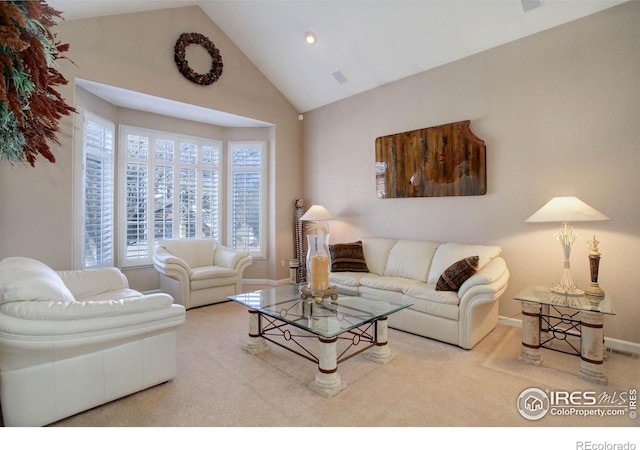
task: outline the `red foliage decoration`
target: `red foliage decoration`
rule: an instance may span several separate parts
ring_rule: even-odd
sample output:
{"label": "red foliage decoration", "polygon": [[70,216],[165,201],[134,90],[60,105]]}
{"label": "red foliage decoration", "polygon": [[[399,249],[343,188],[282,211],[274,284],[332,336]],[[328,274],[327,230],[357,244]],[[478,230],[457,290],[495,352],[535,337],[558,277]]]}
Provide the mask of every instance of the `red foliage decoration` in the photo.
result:
{"label": "red foliage decoration", "polygon": [[62,117],[77,111],[73,107],[69,106],[55,89],[56,86],[65,85],[67,81],[54,65],[56,60],[65,58],[62,54],[68,50],[70,46],[56,41],[56,36],[51,30],[62,13],[50,7],[42,0],[33,1],[0,1],[0,159],[8,159],[11,163],[27,161],[34,168],[37,156],[41,155],[54,164],[55,158],[49,146],[49,141],[60,145],[56,134],[60,131],[59,122]]}

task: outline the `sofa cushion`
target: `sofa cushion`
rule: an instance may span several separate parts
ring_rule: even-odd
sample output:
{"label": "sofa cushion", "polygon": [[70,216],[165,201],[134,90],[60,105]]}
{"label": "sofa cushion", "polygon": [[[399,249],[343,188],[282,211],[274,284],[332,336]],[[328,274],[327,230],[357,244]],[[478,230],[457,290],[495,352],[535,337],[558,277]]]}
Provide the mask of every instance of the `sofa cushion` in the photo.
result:
{"label": "sofa cushion", "polygon": [[383,276],[381,277],[372,277],[362,278],[360,281],[361,285],[366,287],[388,291],[403,292],[410,286],[421,282],[418,281],[399,277],[389,277]]}
{"label": "sofa cushion", "polygon": [[159,246],[164,248],[170,253],[186,262],[191,268],[205,266],[210,266],[214,264],[215,249],[217,245],[215,239],[172,239],[168,240],[163,240],[158,243]]}
{"label": "sofa cushion", "polygon": [[330,245],[329,247],[331,259],[331,272],[368,272],[366,261],[364,255],[361,241],[358,241],[350,243],[342,243]]}
{"label": "sofa cushion", "polygon": [[424,283],[417,283],[406,287],[403,292],[408,297],[429,301],[435,303],[454,305],[458,305],[460,300],[457,294],[451,291],[437,291],[434,284]]}
{"label": "sofa cushion", "polygon": [[384,270],[392,247],[396,244],[397,240],[384,238],[363,238],[362,240],[364,257],[367,263],[368,271],[380,275],[384,275]]}
{"label": "sofa cushion", "polygon": [[400,240],[391,248],[384,270],[384,276],[399,277],[422,281],[426,281],[433,256],[440,243],[424,241]]}
{"label": "sofa cushion", "polygon": [[329,275],[330,282],[336,284],[346,286],[360,286],[363,278],[375,278],[381,276],[367,272],[331,272]]}
{"label": "sofa cushion", "polygon": [[[458,304],[453,304],[445,302],[440,302],[417,298],[404,295],[401,299],[401,303],[411,303],[411,306],[406,309],[410,310],[431,316],[439,317],[457,321],[459,318],[459,308]],[[457,299],[456,293],[439,291],[438,294],[450,294]]]}
{"label": "sofa cushion", "polygon": [[435,253],[431,266],[427,280],[428,283],[436,284],[438,280],[447,268],[456,262],[467,257],[478,255],[479,258],[477,270],[480,270],[493,259],[501,254],[501,247],[497,246],[493,246],[453,243],[444,243],[439,246]]}
{"label": "sofa cushion", "polygon": [[62,302],[66,303],[75,301],[73,295],[56,272],[44,263],[33,259],[22,257],[9,257],[0,261],[0,299],[2,304],[19,301]]}
{"label": "sofa cushion", "polygon": [[436,284],[436,290],[441,291],[458,291],[461,285],[476,272],[478,264],[479,256],[472,256],[460,260],[448,267],[439,278]]}

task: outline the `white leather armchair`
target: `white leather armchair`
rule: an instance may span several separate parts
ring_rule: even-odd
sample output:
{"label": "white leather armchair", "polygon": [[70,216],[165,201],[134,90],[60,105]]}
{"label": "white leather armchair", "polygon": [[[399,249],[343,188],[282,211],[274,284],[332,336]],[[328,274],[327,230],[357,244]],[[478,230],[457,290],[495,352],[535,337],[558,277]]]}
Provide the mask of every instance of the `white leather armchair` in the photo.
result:
{"label": "white leather armchair", "polygon": [[245,268],[251,265],[253,260],[247,252],[239,252],[219,244],[214,239],[176,239],[161,241],[157,244],[153,259],[155,267],[159,274],[161,290],[171,295],[177,303],[184,305],[186,309],[226,301],[228,296],[242,293],[242,279]]}
{"label": "white leather armchair", "polygon": [[129,288],[127,279],[118,268],[86,270],[55,271],[41,262],[24,257],[10,257],[0,261],[0,402],[3,425],[8,426],[42,426],[169,380],[176,376],[176,330],[185,320],[185,307],[173,303],[173,299],[167,294],[146,295]]}

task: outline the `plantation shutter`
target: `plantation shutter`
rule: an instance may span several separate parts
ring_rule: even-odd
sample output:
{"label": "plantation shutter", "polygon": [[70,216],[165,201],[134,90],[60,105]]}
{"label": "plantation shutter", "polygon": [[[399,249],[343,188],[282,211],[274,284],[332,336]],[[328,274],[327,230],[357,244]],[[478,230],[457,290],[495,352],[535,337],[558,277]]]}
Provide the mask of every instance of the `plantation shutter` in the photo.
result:
{"label": "plantation shutter", "polygon": [[230,227],[231,247],[236,250],[247,251],[255,257],[265,257],[264,241],[265,179],[265,142],[231,142],[230,147],[231,166],[230,187]]}
{"label": "plantation shutter", "polygon": [[114,127],[112,123],[85,115],[84,126],[84,149],[83,180],[82,184],[84,188],[82,222],[82,241],[81,260],[82,268],[112,266],[114,262],[114,150]]}

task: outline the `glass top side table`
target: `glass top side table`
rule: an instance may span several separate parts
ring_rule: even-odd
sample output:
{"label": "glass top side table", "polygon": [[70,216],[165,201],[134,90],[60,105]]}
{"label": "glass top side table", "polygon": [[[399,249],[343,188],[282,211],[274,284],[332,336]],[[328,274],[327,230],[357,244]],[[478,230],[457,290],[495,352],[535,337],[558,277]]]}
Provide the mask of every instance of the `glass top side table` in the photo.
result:
{"label": "glass top side table", "polygon": [[[580,350],[569,344],[576,352],[564,352],[581,356],[580,367],[578,375],[582,378],[598,384],[607,385],[607,380],[604,365],[604,315],[615,315],[614,300],[611,294],[606,293],[604,297],[564,295],[551,292],[550,287],[538,286],[529,286],[515,296],[514,300],[522,302],[522,348],[519,360],[529,364],[541,365],[543,359],[540,351],[542,347],[557,351],[548,345],[559,338],[566,341],[567,336],[580,337]],[[540,339],[543,332],[545,340]]]}

